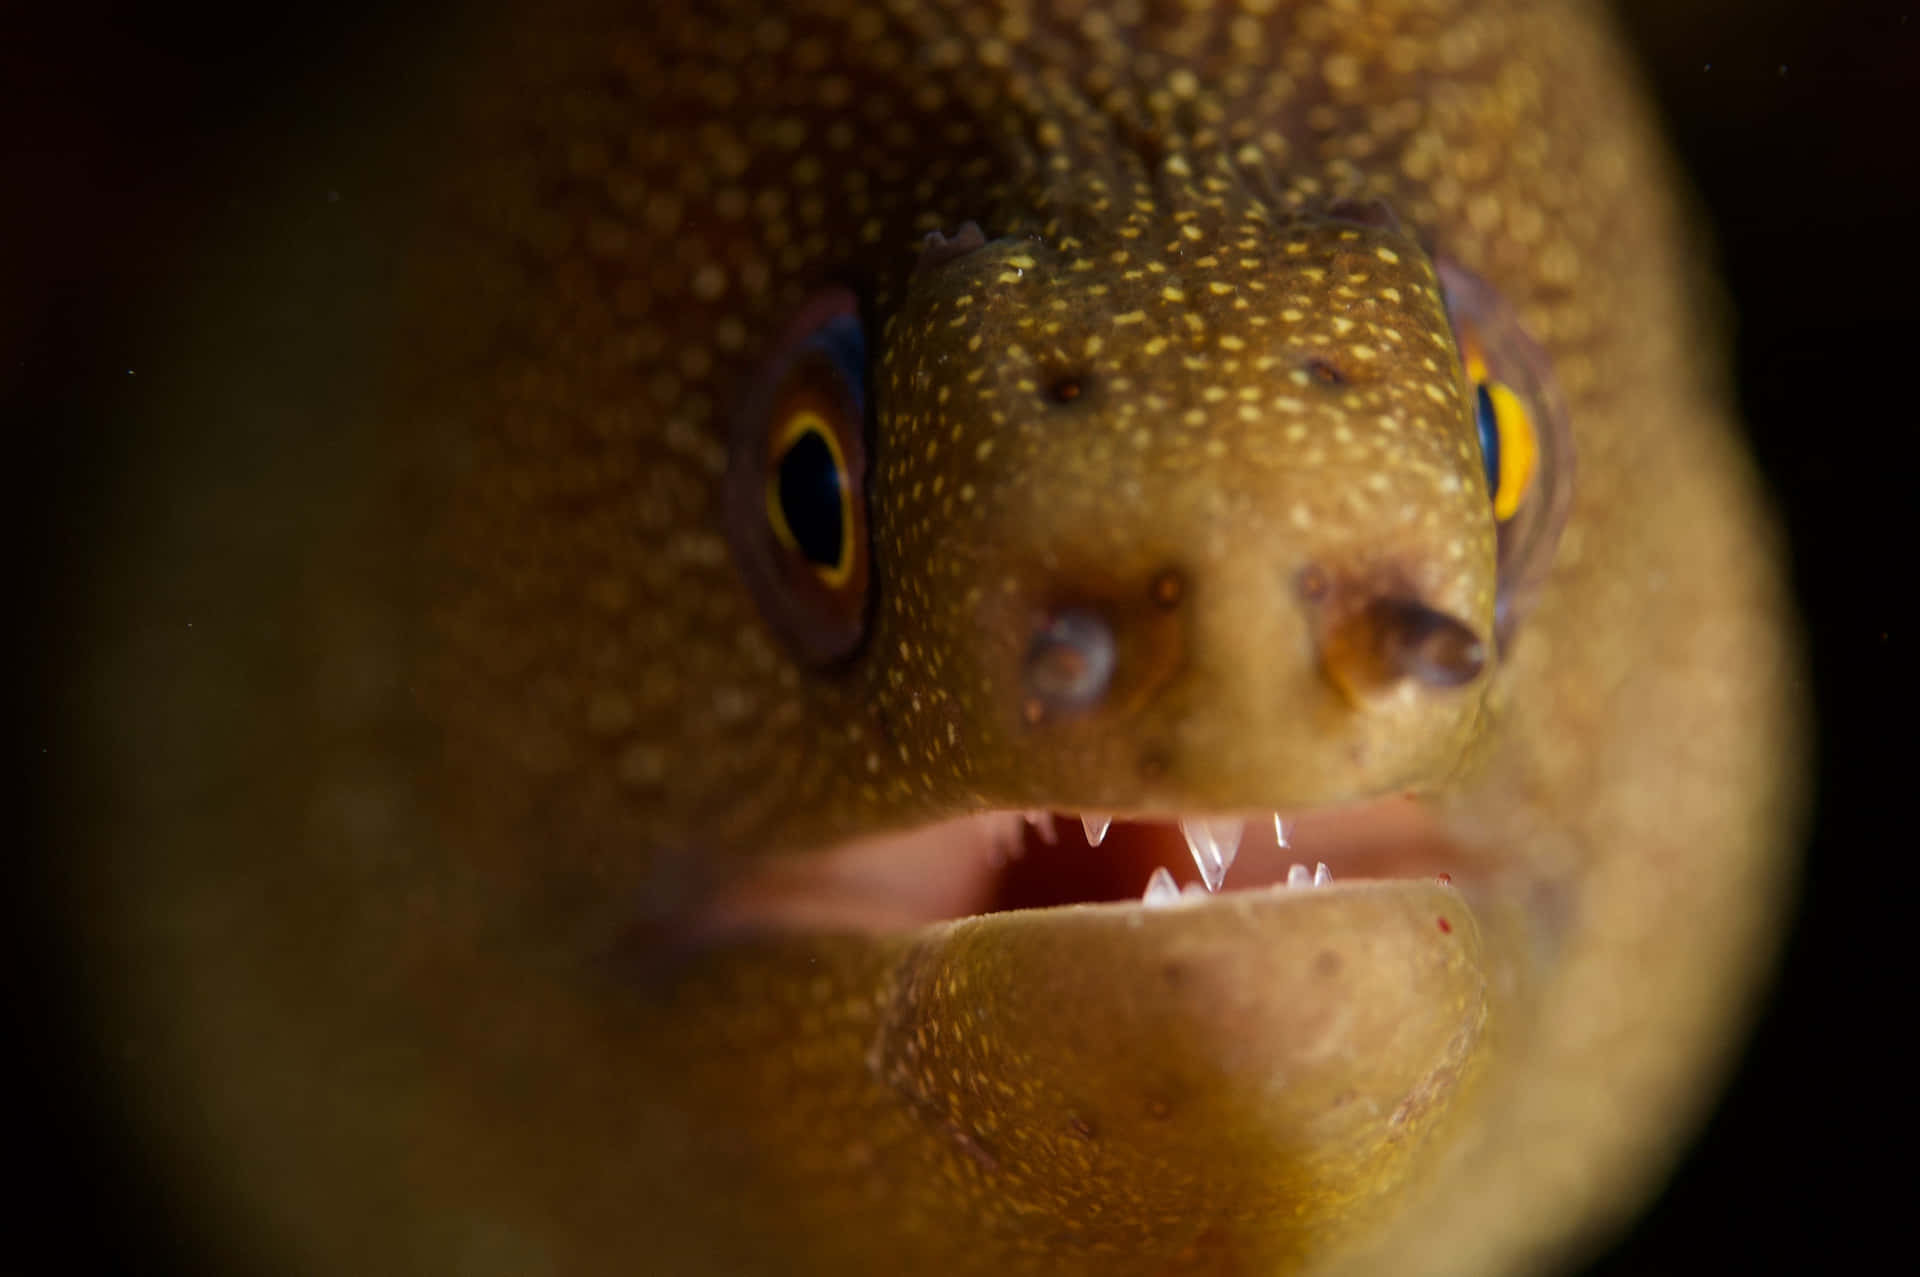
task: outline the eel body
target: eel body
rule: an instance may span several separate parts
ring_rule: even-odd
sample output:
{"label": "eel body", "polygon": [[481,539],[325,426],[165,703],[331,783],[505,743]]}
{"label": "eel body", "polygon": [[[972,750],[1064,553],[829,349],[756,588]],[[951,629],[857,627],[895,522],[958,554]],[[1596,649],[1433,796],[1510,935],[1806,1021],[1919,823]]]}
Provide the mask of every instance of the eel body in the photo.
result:
{"label": "eel body", "polygon": [[[215,272],[187,316],[97,588],[105,640],[79,689],[91,832],[68,905],[133,1125],[218,1256],[278,1272],[1367,1273],[1532,1271],[1569,1262],[1648,1195],[1709,1097],[1771,948],[1796,802],[1792,644],[1771,532],[1728,414],[1720,353],[1666,159],[1606,23],[1586,7],[1518,0],[655,0],[441,32],[401,124],[370,114],[354,242],[308,254],[297,227],[248,250],[284,273]],[[1143,903],[1150,868],[1193,878],[1180,821],[1224,863],[1224,890]],[[289,336],[247,335],[269,297]]]}

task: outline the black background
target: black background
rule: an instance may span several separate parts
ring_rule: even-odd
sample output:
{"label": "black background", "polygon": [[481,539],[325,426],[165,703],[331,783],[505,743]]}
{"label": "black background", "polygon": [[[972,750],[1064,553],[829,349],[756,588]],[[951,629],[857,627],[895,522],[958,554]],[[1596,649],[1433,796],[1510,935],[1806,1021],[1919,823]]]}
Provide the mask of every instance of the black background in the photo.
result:
{"label": "black background", "polygon": [[[1920,217],[1920,10],[1901,5],[1633,1],[1623,16],[1708,217],[1737,314],[1741,410],[1787,528],[1817,710],[1817,795],[1799,911],[1786,942],[1781,973],[1739,1072],[1671,1186],[1634,1230],[1591,1269],[1597,1275],[1851,1267],[1846,1251],[1900,1230],[1883,1194],[1912,1198],[1908,1070],[1893,1057],[1916,1002],[1905,912],[1913,841],[1894,798],[1920,761],[1907,715],[1917,497],[1909,436],[1920,421]],[[41,9],[28,27],[0,16],[0,423],[12,451],[17,585],[36,603],[55,599],[95,513],[92,480],[111,438],[111,406],[141,362],[134,303],[177,282],[178,261],[211,211],[244,199],[284,138],[317,126],[384,42],[356,8],[300,6],[247,18],[146,7]],[[15,1161],[36,1182],[0,1262],[34,1271],[193,1271],[187,1245],[76,1063],[65,992],[28,898],[12,939]],[[33,687],[18,741],[30,793],[44,797],[54,768]],[[34,679],[58,678],[61,634],[46,624],[27,625]],[[29,848],[51,851],[44,811],[28,803]]]}

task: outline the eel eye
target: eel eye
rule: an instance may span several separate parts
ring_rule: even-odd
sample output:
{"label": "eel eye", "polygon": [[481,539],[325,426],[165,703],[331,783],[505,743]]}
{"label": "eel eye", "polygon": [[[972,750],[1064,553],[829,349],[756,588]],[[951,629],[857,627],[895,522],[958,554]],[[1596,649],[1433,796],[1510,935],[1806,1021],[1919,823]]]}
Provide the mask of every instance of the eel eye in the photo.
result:
{"label": "eel eye", "polygon": [[1470,332],[1461,338],[1468,380],[1474,388],[1477,427],[1485,473],[1496,519],[1504,524],[1517,514],[1534,480],[1539,456],[1538,436],[1530,413],[1513,389],[1490,374],[1483,354]]}
{"label": "eel eye", "polygon": [[1480,452],[1497,527],[1499,589],[1495,625],[1502,642],[1508,638],[1547,573],[1571,504],[1574,457],[1570,430],[1545,352],[1525,334],[1510,306],[1483,280],[1443,260],[1436,263],[1448,312],[1472,393]]}
{"label": "eel eye", "polygon": [[727,527],[743,575],[769,624],[809,663],[825,666],[848,656],[858,647],[866,626],[870,574],[866,500],[867,357],[865,336],[853,294],[835,287],[816,295],[803,307],[745,395],[732,425],[727,478]]}
{"label": "eel eye", "polygon": [[831,589],[844,585],[852,572],[854,549],[849,533],[853,520],[853,494],[843,453],[830,427],[814,411],[801,409],[782,427],[767,482],[767,516],[781,547],[809,564],[820,581]]}

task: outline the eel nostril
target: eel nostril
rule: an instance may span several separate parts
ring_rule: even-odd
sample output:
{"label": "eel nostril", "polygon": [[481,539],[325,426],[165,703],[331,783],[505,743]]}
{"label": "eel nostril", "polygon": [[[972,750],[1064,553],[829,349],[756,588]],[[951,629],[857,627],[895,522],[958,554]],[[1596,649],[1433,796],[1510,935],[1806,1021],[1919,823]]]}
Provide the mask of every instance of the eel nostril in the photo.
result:
{"label": "eel nostril", "polygon": [[1357,705],[1407,680],[1435,690],[1458,688],[1476,681],[1491,660],[1488,642],[1470,626],[1451,614],[1404,595],[1373,592],[1363,585],[1341,586],[1313,567],[1300,575],[1299,591],[1311,614],[1322,668],[1335,685]]}
{"label": "eel nostril", "polygon": [[1345,199],[1337,201],[1328,208],[1328,216],[1336,220],[1354,225],[1382,229],[1398,233],[1402,230],[1402,223],[1390,204],[1376,197],[1361,199]]}
{"label": "eel nostril", "polygon": [[1111,682],[1115,663],[1115,642],[1111,626],[1098,614],[1080,607],[1057,610],[1036,633],[1026,654],[1024,676],[1028,691],[1045,706],[1057,710],[1081,710],[1101,700]]}
{"label": "eel nostril", "polygon": [[1400,675],[1434,687],[1457,687],[1475,680],[1486,666],[1486,644],[1468,625],[1447,614],[1409,599],[1376,599],[1368,609],[1381,655],[1387,667]]}
{"label": "eel nostril", "polygon": [[934,270],[948,262],[967,255],[985,246],[987,241],[979,225],[971,220],[962,223],[951,235],[938,230],[930,232],[924,237],[921,251],[915,265],[915,273]]}

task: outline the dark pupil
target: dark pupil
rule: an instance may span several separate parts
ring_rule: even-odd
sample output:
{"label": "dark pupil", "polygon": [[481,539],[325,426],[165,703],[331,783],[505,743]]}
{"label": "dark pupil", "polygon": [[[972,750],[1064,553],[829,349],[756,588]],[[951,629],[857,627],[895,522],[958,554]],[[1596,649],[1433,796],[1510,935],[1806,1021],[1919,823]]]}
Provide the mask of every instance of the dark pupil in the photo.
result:
{"label": "dark pupil", "polygon": [[1481,381],[1476,388],[1477,427],[1490,496],[1497,493],[1499,484],[1500,463],[1499,438],[1495,409],[1487,384]]}
{"label": "dark pupil", "polygon": [[804,557],[816,564],[832,568],[840,562],[844,537],[841,477],[828,444],[817,431],[809,431],[794,441],[779,462],[778,491],[782,513]]}

